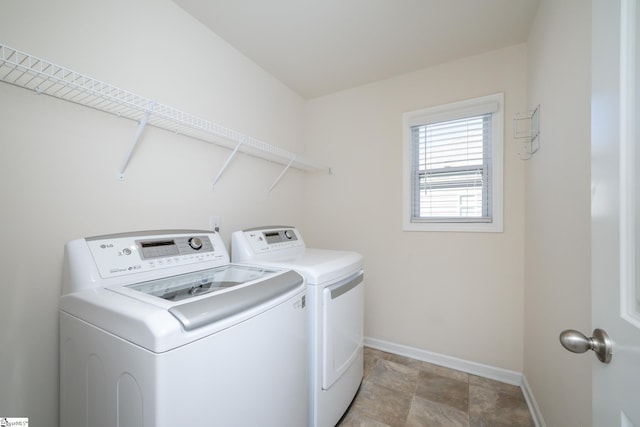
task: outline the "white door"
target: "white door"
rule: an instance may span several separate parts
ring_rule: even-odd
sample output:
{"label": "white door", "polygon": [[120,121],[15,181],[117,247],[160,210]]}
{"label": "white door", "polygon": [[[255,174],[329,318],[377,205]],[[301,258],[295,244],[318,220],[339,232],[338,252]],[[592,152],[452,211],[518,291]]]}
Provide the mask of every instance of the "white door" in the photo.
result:
{"label": "white door", "polygon": [[593,423],[594,427],[625,426],[640,426],[640,261],[640,210],[640,94],[640,40],[638,36],[640,0],[593,0],[592,71],[592,326],[606,330],[613,343],[613,354],[610,364],[600,363],[594,356],[593,369]]}

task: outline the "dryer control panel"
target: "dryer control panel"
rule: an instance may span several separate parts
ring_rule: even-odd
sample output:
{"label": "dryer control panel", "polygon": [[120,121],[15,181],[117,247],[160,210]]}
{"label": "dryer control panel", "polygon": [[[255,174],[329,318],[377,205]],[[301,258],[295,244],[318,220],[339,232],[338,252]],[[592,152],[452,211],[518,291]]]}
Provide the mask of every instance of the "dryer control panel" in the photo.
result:
{"label": "dryer control panel", "polygon": [[[255,254],[294,248],[304,248],[305,245],[299,232],[295,227],[285,226],[274,226],[270,227],[264,227],[249,229],[233,233],[232,238],[232,251],[239,250],[246,252],[246,243],[248,243],[251,250]],[[241,233],[242,237],[236,233]]]}

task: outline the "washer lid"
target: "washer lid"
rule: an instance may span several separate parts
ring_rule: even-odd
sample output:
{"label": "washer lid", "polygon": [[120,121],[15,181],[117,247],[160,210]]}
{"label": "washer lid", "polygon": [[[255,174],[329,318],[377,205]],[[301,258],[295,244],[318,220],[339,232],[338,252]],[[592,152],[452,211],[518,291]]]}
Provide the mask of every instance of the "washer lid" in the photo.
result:
{"label": "washer lid", "polygon": [[262,305],[292,291],[304,283],[303,277],[298,273],[267,267],[228,264],[224,266],[130,285],[109,287],[108,290],[134,298],[164,308],[180,322],[184,330],[188,331],[221,321]]}
{"label": "washer lid", "polygon": [[111,289],[117,292],[125,292],[130,296],[137,296],[127,292],[128,289],[168,301],[176,302],[194,298],[207,294],[221,291],[241,285],[248,282],[264,278],[277,272],[277,270],[260,267],[226,265],[221,267],[170,277],[145,282],[121,287],[112,287]]}
{"label": "washer lid", "polygon": [[293,271],[288,271],[282,274],[266,279],[255,285],[241,288],[232,292],[228,292],[213,298],[200,299],[175,306],[169,309],[170,313],[179,320],[185,330],[189,331],[233,316],[242,312],[247,311],[268,301],[275,299],[292,291],[304,283],[302,277]]}

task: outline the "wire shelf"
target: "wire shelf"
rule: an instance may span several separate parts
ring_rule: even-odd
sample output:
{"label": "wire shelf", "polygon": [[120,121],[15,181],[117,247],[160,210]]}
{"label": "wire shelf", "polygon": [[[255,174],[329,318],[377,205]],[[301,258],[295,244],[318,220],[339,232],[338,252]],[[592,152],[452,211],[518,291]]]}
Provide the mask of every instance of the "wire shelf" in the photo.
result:
{"label": "wire shelf", "polygon": [[331,172],[329,167],[307,160],[296,154],[216,123],[196,116],[117,87],[50,62],[13,48],[0,44],[0,81],[31,90],[39,94],[43,94],[136,121],[141,124],[128,157],[124,160],[119,179],[123,179],[125,169],[134,147],[145,125],[149,125],[210,143],[278,163],[291,167],[309,172]]}

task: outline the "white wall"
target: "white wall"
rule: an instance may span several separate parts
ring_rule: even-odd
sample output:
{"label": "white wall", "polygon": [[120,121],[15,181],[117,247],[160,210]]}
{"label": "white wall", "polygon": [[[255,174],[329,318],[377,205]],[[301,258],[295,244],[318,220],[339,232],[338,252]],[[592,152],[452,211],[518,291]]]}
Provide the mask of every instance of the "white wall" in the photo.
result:
{"label": "white wall", "polygon": [[[220,215],[226,241],[230,230],[267,223],[301,223],[302,208],[295,201],[302,199],[305,174],[291,170],[268,197],[265,191],[283,167],[242,155],[234,160],[214,191],[208,186],[231,151],[148,127],[121,182],[114,179],[138,124],[1,83],[0,87],[0,237],[0,308],[0,416],[28,416],[33,425],[56,426],[58,417],[58,303],[64,242],[71,239],[105,233],[146,229],[187,228],[209,228],[208,215]],[[293,151],[301,151],[303,100],[183,12],[169,0],[60,0],[53,2],[33,0],[5,0],[0,15],[0,42],[158,101],[217,122]]]}
{"label": "white wall", "polygon": [[[305,237],[319,246],[357,250],[365,255],[366,287],[365,336],[516,371],[522,371],[523,286],[524,164],[515,154],[519,148],[511,139],[513,115],[526,107],[526,47],[521,45],[476,56],[308,101],[306,105],[306,140],[310,154],[316,159],[332,166],[334,174],[328,177],[311,176],[305,219]],[[504,233],[466,233],[402,232],[402,113],[418,109],[491,94],[505,92]]]}
{"label": "white wall", "polygon": [[570,354],[559,345],[558,336],[563,329],[573,328],[587,333],[591,331],[590,266],[590,91],[591,3],[583,0],[542,0],[529,38],[528,97],[530,105],[541,104],[541,148],[527,164],[526,210],[524,371],[548,426],[591,426],[591,370],[592,356]]}

